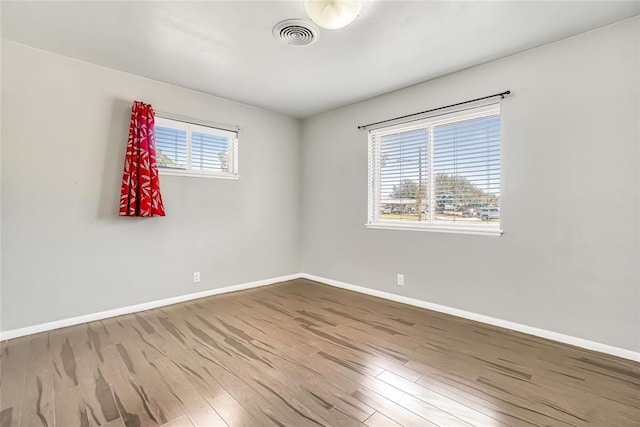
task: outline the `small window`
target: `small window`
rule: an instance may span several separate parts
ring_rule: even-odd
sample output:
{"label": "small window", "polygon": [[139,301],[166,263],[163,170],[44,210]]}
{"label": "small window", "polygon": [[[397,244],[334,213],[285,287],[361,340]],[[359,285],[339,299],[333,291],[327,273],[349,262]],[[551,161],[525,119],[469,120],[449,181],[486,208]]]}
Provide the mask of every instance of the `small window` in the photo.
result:
{"label": "small window", "polygon": [[238,178],[237,155],[237,133],[206,126],[156,116],[155,123],[156,155],[159,168],[161,174],[215,177],[224,178]]}
{"label": "small window", "polygon": [[476,234],[501,234],[500,222],[501,182],[501,129],[499,105],[491,105],[404,124],[375,129],[369,132],[369,192],[368,227],[452,232]]}

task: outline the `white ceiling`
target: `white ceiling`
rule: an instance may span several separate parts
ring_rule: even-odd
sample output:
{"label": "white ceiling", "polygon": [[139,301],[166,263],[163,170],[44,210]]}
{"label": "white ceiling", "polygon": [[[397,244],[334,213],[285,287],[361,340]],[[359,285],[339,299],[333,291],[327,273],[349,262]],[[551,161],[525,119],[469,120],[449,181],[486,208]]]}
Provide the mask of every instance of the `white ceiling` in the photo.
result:
{"label": "white ceiling", "polygon": [[381,1],[365,0],[363,11],[353,24],[341,30],[321,30],[319,42],[307,47],[293,47],[281,44],[272,37],[272,27],[282,19],[306,18],[301,1],[132,2],[128,1],[98,2],[21,2],[2,1],[2,37],[7,39],[123,71],[216,95],[298,117],[305,117],[577,34],[640,14],[640,2],[602,1]]}

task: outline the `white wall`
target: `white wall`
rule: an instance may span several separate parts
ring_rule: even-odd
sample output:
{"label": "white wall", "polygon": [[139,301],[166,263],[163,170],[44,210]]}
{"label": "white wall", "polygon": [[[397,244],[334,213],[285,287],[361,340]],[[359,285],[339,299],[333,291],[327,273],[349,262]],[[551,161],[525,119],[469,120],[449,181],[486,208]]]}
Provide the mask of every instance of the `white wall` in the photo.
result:
{"label": "white wall", "polygon": [[[303,272],[436,303],[631,350],[640,351],[639,119],[640,115],[639,22],[638,18],[567,40],[313,117],[303,122],[303,244]],[[359,125],[507,90],[514,92],[502,105],[503,147],[502,237],[494,237],[367,229],[367,132],[355,129]],[[405,273],[405,287],[395,286],[395,274]]]}
{"label": "white wall", "polygon": [[[125,306],[299,272],[299,160],[300,121],[252,107],[3,41],[2,46],[2,315],[2,331]],[[237,181],[167,176],[160,176],[167,217],[147,219],[118,217],[118,202],[131,105],[133,100],[142,100],[162,111],[210,121],[241,125],[239,156],[241,179]],[[201,271],[202,282],[192,283],[192,271]]]}

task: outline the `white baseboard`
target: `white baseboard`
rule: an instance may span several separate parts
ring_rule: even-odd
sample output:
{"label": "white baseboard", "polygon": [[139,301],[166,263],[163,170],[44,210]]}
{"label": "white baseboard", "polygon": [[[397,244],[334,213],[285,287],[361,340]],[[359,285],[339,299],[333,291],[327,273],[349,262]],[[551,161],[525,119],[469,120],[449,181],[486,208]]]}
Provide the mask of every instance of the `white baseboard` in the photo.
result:
{"label": "white baseboard", "polygon": [[210,290],[153,301],[99,312],[45,323],[12,330],[0,331],[0,339],[5,340],[80,324],[108,318],[152,309],[210,296],[250,289],[295,279],[302,277],[301,274],[288,275]]}
{"label": "white baseboard", "polygon": [[563,334],[471,312],[429,302],[355,285],[348,283],[305,273],[298,273],[210,290],[153,301],[51,322],[0,332],[0,339],[5,340],[108,318],[148,310],[215,295],[239,291],[269,285],[299,278],[304,278],[340,288],[435,311],[536,336],[571,345],[640,362],[640,352],[638,352]]}
{"label": "white baseboard", "polygon": [[386,292],[372,289],[314,275],[302,273],[300,277],[315,281],[336,287],[406,304],[439,312],[512,330],[563,343],[635,361],[640,362],[640,352],[638,352],[588,340],[538,328],[509,321],[471,312]]}

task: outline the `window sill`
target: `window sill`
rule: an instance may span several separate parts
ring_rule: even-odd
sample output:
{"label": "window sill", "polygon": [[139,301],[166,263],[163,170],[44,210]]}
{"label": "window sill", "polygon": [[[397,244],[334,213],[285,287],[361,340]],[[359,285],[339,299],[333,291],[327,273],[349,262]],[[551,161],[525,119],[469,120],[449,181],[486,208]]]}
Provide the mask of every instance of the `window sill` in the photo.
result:
{"label": "window sill", "polygon": [[185,177],[206,178],[210,178],[232,180],[240,180],[240,175],[206,172],[201,172],[181,170],[176,170],[160,169],[159,167],[159,172],[160,176],[178,176]]}
{"label": "window sill", "polygon": [[494,236],[501,236],[504,232],[500,229],[491,229],[476,227],[469,227],[455,226],[427,224],[423,225],[392,223],[371,223],[365,224],[366,228],[373,229],[401,230],[410,231],[435,232],[442,233],[464,234]]}

